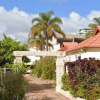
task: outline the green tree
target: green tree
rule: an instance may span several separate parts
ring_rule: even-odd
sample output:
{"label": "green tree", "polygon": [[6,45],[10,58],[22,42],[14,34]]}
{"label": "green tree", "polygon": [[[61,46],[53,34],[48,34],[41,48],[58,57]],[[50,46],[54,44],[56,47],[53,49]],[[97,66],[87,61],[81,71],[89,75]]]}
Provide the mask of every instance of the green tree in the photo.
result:
{"label": "green tree", "polygon": [[92,19],[94,20],[94,23],[90,23],[88,26],[90,27],[90,32],[89,30],[86,34],[86,38],[88,38],[92,36],[95,31],[96,27],[96,26],[100,26],[100,17]]}
{"label": "green tree", "polygon": [[44,34],[46,38],[46,49],[48,52],[48,37],[53,37],[53,35],[56,39],[57,38],[56,33],[56,32],[62,34],[64,38],[65,36],[65,34],[61,29],[59,25],[60,24],[62,24],[62,20],[58,17],[53,17],[51,16],[55,13],[52,11],[50,11],[46,13],[39,13],[39,17],[33,18],[32,22],[34,25],[32,27],[29,35],[32,34],[30,35],[35,36],[37,34],[41,34],[41,32],[44,33]]}
{"label": "green tree", "polygon": [[[2,66],[6,64],[7,63],[12,64],[14,59],[13,52],[14,51],[22,51],[22,50],[26,51],[27,49],[27,45],[26,44],[20,45],[20,41],[15,40],[17,39],[12,39],[11,37],[7,37],[4,33],[3,37],[4,35],[4,39],[2,40],[0,40],[0,65]],[[23,58],[25,63],[27,60],[27,62],[30,61],[29,59],[24,56]]]}

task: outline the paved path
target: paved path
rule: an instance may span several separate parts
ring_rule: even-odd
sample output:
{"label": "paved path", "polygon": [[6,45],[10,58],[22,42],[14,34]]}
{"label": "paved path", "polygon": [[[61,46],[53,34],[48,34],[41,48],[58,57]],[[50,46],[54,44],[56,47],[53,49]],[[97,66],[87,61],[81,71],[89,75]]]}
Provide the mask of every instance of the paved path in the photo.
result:
{"label": "paved path", "polygon": [[47,80],[43,80],[39,78],[30,76],[31,75],[27,74],[24,76],[27,81],[28,81],[30,85],[26,87],[26,92],[25,96],[27,97],[27,100],[71,100],[67,98],[59,93],[58,94],[55,90],[55,84],[52,83],[54,82]]}

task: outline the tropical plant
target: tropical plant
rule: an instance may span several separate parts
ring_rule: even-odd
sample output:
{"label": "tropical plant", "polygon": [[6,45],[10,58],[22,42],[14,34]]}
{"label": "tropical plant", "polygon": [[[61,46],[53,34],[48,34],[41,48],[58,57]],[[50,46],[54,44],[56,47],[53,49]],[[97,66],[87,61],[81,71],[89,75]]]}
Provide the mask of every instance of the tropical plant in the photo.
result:
{"label": "tropical plant", "polygon": [[[28,49],[34,47],[38,48],[36,49],[38,50],[42,50],[40,51],[45,50],[46,41],[45,43],[46,37],[45,38],[44,34],[39,34],[36,36],[32,36],[28,38],[28,42],[27,46],[28,44]],[[50,43],[48,43],[48,46],[53,48],[53,45]]]}
{"label": "tropical plant", "polygon": [[88,26],[90,27],[90,32],[89,30],[86,34],[86,38],[88,38],[92,36],[96,28],[96,26],[100,25],[100,17],[92,19],[94,20],[94,23],[90,23]]}
{"label": "tropical plant", "polygon": [[46,49],[48,52],[48,37],[53,37],[53,36],[57,39],[56,33],[55,32],[59,33],[63,35],[64,38],[65,36],[64,32],[61,30],[61,29],[59,25],[60,24],[62,24],[62,20],[60,18],[56,17],[52,17],[52,15],[55,13],[52,11],[50,11],[46,13],[39,13],[39,17],[37,17],[33,18],[32,23],[35,25],[33,25],[29,34],[29,37],[31,33],[32,36],[36,36],[38,33],[38,35],[42,33],[45,35],[46,39]]}

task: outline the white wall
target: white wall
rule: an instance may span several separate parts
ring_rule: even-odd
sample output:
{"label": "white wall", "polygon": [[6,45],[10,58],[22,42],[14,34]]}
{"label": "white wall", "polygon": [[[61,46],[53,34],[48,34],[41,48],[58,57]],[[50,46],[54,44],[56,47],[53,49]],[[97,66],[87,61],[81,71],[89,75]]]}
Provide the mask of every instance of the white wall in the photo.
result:
{"label": "white wall", "polygon": [[[26,56],[32,61],[30,62],[35,62],[36,60],[40,60],[40,57],[32,56]],[[36,47],[28,49],[31,51],[37,51],[36,48]]]}
{"label": "white wall", "polygon": [[53,48],[52,51],[56,51],[60,49],[60,43],[58,44],[53,44]]}
{"label": "white wall", "polygon": [[57,42],[56,38],[52,37],[52,40],[49,40],[49,43],[53,44],[57,44]]}
{"label": "white wall", "polygon": [[[50,51],[56,51],[60,49],[60,43],[58,44],[53,44],[53,50],[50,46]],[[35,62],[35,61],[40,59],[40,57],[30,56],[27,57],[32,60],[31,61],[31,62]],[[33,48],[28,49],[31,51],[37,51],[35,46],[34,48],[33,46]]]}
{"label": "white wall", "polygon": [[87,53],[82,53],[81,56],[82,60],[84,58],[86,58],[93,57],[91,58],[95,57],[96,59],[100,59],[100,52],[85,52]]}
{"label": "white wall", "polygon": [[96,59],[100,59],[100,52],[85,52],[87,53],[83,53],[77,54],[66,56],[66,61],[76,61],[78,58],[78,56],[81,56],[81,59],[87,58],[91,57],[91,58],[95,57]]}

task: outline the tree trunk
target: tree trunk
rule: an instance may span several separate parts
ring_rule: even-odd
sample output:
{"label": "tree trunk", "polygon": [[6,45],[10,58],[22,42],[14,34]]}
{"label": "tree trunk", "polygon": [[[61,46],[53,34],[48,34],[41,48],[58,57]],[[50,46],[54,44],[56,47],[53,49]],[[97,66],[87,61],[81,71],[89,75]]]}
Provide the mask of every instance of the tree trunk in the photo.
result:
{"label": "tree trunk", "polygon": [[46,32],[46,51],[48,51],[48,36]]}
{"label": "tree trunk", "polygon": [[40,48],[41,52],[43,50],[43,46],[42,41],[43,41],[43,37],[41,37]]}

